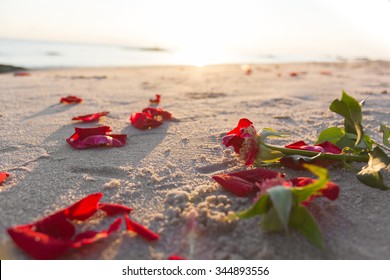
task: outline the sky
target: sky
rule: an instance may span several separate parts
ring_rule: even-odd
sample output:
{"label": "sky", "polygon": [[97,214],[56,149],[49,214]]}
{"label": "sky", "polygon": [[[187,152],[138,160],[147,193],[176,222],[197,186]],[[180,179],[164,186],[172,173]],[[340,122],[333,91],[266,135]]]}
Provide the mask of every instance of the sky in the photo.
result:
{"label": "sky", "polygon": [[114,44],[133,46],[157,47],[186,50],[190,53],[192,49],[214,51],[237,51],[254,52],[263,54],[364,56],[372,58],[390,58],[390,0],[384,0],[243,0],[78,0],[0,0],[0,38],[14,38],[95,43]]}

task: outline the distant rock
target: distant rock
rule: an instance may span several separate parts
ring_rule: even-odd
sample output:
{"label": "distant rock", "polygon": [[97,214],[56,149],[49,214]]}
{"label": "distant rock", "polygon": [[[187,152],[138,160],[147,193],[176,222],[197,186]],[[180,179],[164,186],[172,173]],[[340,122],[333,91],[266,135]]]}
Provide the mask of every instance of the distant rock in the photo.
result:
{"label": "distant rock", "polygon": [[10,65],[4,65],[0,64],[0,73],[6,73],[18,71],[23,70],[28,70],[25,68],[12,66]]}

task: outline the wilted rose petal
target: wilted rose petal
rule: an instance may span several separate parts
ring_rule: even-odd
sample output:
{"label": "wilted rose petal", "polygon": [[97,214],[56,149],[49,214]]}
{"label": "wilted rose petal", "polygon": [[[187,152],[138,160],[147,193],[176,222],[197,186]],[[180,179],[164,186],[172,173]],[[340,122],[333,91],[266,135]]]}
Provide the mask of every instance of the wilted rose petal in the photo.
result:
{"label": "wilted rose petal", "polygon": [[89,148],[102,146],[117,147],[121,147],[126,144],[127,134],[106,134],[111,131],[110,127],[106,126],[100,126],[102,127],[86,128],[75,128],[75,133],[71,137],[66,140],[70,145],[77,149],[85,149]]}
{"label": "wilted rose petal", "polygon": [[149,99],[150,103],[157,104],[159,104],[161,101],[161,95],[157,94],[155,96],[157,97],[154,99]]}
{"label": "wilted rose petal", "polygon": [[5,172],[0,172],[0,184],[7,178],[9,177],[9,173]]}
{"label": "wilted rose petal", "polygon": [[96,113],[85,115],[74,117],[73,116],[72,120],[78,120],[84,122],[90,122],[94,121],[99,120],[100,117],[105,116],[110,113],[108,112],[98,112],[100,113]]}
{"label": "wilted rose petal", "polygon": [[125,216],[127,228],[128,231],[131,231],[136,233],[149,241],[154,241],[158,239],[159,239],[159,235],[144,226],[133,221],[127,216]]}
{"label": "wilted rose petal", "polygon": [[116,204],[100,203],[99,206],[99,210],[101,210],[103,211],[109,216],[121,214],[126,214],[130,213],[133,209],[123,205]]}
{"label": "wilted rose petal", "polygon": [[275,178],[279,176],[284,178],[284,175],[267,169],[261,168],[254,169],[232,173],[216,175],[215,174],[212,178],[219,183],[222,187],[236,195],[242,197],[250,195],[254,193],[256,189],[256,183],[260,183],[267,179]]}
{"label": "wilted rose petal", "polygon": [[70,104],[75,103],[79,103],[83,101],[83,99],[76,96],[68,96],[66,97],[62,97],[60,101],[60,103],[66,103]]}

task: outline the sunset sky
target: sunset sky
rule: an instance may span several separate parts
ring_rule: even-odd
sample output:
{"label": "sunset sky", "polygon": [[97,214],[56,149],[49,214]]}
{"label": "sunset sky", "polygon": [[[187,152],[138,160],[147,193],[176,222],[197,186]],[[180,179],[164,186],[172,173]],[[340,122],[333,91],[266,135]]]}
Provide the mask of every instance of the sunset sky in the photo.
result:
{"label": "sunset sky", "polygon": [[378,58],[390,58],[390,0],[319,0],[315,1],[305,0],[286,1],[278,0],[197,0],[193,1],[173,0],[56,0],[0,0],[0,37],[112,44],[135,46],[144,46],[180,49],[188,51],[206,49],[211,52],[223,50],[232,51],[236,50],[269,54],[324,55],[345,55],[368,56]]}

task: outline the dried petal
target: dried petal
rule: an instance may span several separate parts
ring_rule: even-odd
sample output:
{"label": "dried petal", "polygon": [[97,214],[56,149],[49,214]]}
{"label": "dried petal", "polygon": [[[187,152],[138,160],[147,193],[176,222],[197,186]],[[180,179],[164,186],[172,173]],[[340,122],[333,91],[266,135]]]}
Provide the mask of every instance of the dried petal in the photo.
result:
{"label": "dried petal", "polygon": [[83,101],[83,99],[76,96],[72,96],[70,95],[66,97],[62,97],[60,100],[60,103],[64,103],[71,104],[79,103]]}
{"label": "dried petal", "polygon": [[144,226],[133,221],[127,216],[125,216],[127,228],[128,231],[130,231],[134,232],[138,234],[149,241],[155,241],[155,240],[159,239],[159,235]]}
{"label": "dried petal", "polygon": [[73,116],[72,120],[78,120],[84,122],[91,122],[99,120],[100,117],[105,116],[110,113],[106,111],[107,112],[102,112],[96,113],[85,115],[74,117]]}

